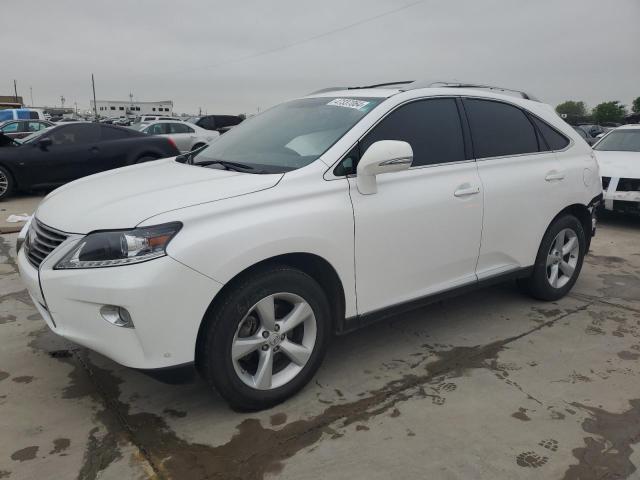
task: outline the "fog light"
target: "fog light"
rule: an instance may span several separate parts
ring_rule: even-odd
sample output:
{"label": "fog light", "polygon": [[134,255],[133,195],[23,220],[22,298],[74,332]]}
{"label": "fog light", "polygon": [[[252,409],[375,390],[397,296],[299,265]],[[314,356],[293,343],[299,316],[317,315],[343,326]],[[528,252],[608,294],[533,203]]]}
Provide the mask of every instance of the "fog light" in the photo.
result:
{"label": "fog light", "polygon": [[119,327],[130,328],[134,328],[130,313],[126,309],[122,307],[110,305],[106,305],[101,307],[100,312],[101,316],[107,321],[112,324]]}

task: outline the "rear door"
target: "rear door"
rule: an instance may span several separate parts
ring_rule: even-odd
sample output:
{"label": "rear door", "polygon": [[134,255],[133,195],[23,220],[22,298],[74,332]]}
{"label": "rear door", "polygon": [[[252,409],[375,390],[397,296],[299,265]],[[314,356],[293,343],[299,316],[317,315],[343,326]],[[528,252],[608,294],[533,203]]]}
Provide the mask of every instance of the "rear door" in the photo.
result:
{"label": "rear door", "polygon": [[470,154],[459,112],[460,106],[455,98],[419,99],[399,106],[378,123],[359,143],[359,152],[364,153],[370,145],[379,140],[403,140],[412,145],[414,157],[412,166],[409,170],[377,176],[378,192],[372,195],[363,195],[358,192],[355,178],[349,178],[355,225],[355,258],[358,313],[368,313],[454,287],[475,282],[475,268],[479,251],[482,220],[482,193],[476,165]]}
{"label": "rear door", "polygon": [[184,152],[190,151],[192,147],[197,141],[197,137],[195,133],[195,130],[184,123],[180,122],[175,122],[173,123],[167,123],[169,131],[169,135],[174,141],[179,151]]}
{"label": "rear door", "polygon": [[480,253],[477,269],[478,278],[482,279],[533,265],[542,237],[551,221],[567,204],[567,186],[577,180],[569,167],[561,164],[553,150],[559,150],[569,145],[569,140],[537,117],[517,106],[503,101],[474,98],[465,98],[464,104],[470,127],[477,164],[484,191],[484,213]]}

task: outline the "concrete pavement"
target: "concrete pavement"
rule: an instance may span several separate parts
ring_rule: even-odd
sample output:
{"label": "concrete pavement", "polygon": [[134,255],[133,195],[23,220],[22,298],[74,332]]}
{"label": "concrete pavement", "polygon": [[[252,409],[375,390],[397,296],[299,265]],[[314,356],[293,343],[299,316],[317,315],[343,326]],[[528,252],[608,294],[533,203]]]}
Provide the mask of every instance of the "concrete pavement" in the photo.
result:
{"label": "concrete pavement", "polygon": [[12,233],[20,231],[25,222],[11,223],[7,222],[7,218],[11,215],[20,215],[24,213],[31,215],[33,214],[37,206],[42,199],[44,195],[26,194],[15,194],[17,195],[6,200],[0,201],[0,234],[7,233]]}
{"label": "concrete pavement", "polygon": [[616,218],[603,222],[576,287],[569,296],[555,303],[541,303],[522,296],[512,284],[497,286],[413,312],[334,340],[315,380],[293,399],[266,412],[243,414],[234,412],[202,382],[178,386],[164,385],[56,337],[45,326],[19,283],[13,258],[15,235],[0,236],[0,467],[0,479],[130,479],[164,478],[179,479],[350,479],[570,479],[639,478],[640,419],[640,221]]}

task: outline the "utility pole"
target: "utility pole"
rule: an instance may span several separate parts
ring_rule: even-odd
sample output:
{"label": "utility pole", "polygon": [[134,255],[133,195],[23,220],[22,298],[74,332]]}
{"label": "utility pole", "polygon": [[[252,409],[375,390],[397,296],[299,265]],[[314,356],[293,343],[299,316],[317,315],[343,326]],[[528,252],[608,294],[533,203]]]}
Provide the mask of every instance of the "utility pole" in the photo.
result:
{"label": "utility pole", "polygon": [[14,94],[16,103],[18,102],[17,85],[17,83],[15,79],[14,80]]}
{"label": "utility pole", "polygon": [[96,98],[95,87],[94,76],[92,72],[91,77],[93,94],[94,106],[94,116],[96,122],[98,120],[97,107]]}
{"label": "utility pole", "polygon": [[32,86],[28,87],[30,88],[30,95],[31,103],[31,107],[34,107],[34,103],[33,96]]}
{"label": "utility pole", "polygon": [[61,108],[64,109],[64,104],[66,99],[65,98],[62,94],[60,98],[61,102]]}

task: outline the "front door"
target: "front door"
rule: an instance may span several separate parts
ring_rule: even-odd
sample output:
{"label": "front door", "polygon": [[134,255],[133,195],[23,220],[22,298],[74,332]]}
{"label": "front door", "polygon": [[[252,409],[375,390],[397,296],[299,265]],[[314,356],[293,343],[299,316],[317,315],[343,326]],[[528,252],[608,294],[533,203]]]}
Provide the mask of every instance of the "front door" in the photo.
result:
{"label": "front door", "polygon": [[476,281],[475,270],[480,244],[483,211],[482,192],[476,164],[470,157],[471,153],[465,146],[459,103],[454,97],[418,100],[402,105],[389,114],[368,133],[359,144],[359,152],[363,154],[371,144],[380,140],[404,140],[412,146],[414,157],[412,166],[409,170],[377,176],[378,192],[371,195],[363,195],[357,191],[356,178],[349,178],[350,190],[355,222],[355,261],[358,314],[368,313]]}

